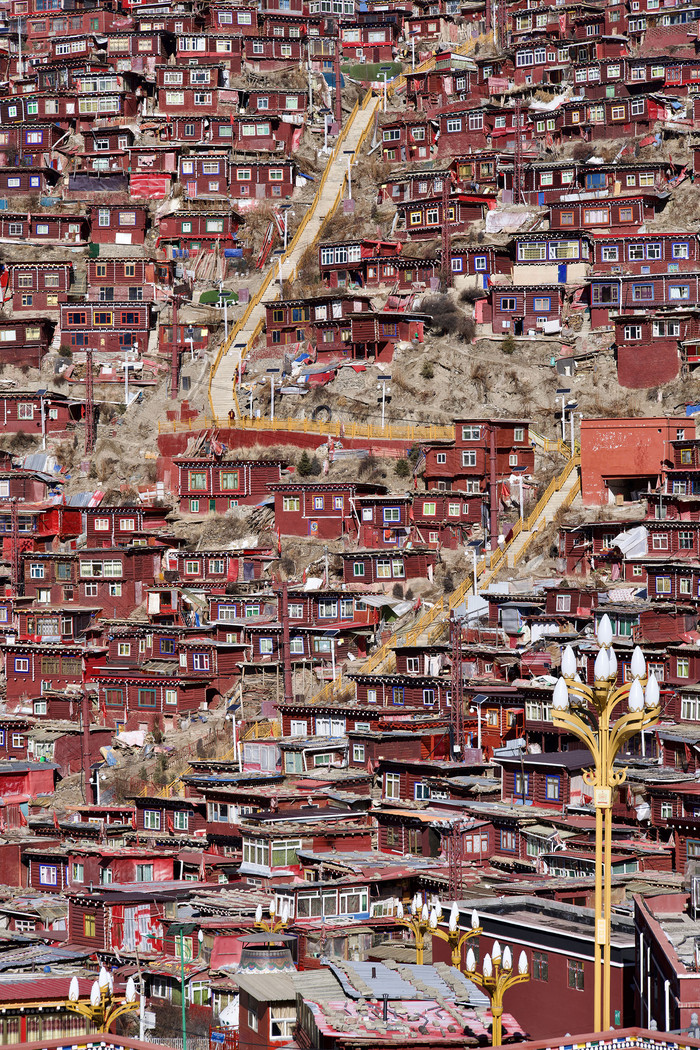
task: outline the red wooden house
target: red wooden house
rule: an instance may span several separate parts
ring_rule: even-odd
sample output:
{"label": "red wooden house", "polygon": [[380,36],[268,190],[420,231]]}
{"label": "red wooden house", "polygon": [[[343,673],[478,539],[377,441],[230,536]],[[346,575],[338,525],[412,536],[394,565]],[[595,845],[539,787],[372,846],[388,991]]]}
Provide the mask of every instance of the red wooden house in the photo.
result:
{"label": "red wooden house", "polygon": [[502,334],[511,333],[517,336],[531,333],[544,334],[552,334],[560,331],[562,326],[563,302],[563,288],[556,284],[520,285],[500,283],[490,286],[490,312],[491,327],[494,334]]}
{"label": "red wooden house", "polygon": [[237,213],[229,210],[198,212],[182,210],[164,217],[160,220],[158,243],[166,242],[180,249],[184,249],[193,253],[201,249],[211,249],[223,243],[224,247],[236,242],[238,229],[243,221]]}
{"label": "red wooden house", "polygon": [[279,460],[222,460],[218,458],[176,457],[174,461],[178,469],[178,493],[181,511],[203,515],[212,512],[222,513],[231,507],[242,505],[257,505],[266,497],[268,484],[280,481],[283,462]]}
{"label": "red wooden house", "polygon": [[101,302],[152,301],[156,298],[155,284],[170,285],[171,275],[170,267],[143,258],[123,259],[102,259],[88,259],[87,272],[88,299]]}
{"label": "red wooden house", "polygon": [[691,314],[675,312],[670,315],[666,313],[660,318],[653,314],[627,315],[614,317],[616,359],[618,380],[621,386],[629,388],[653,387],[670,381],[678,376],[683,358],[682,343],[690,335],[689,330],[700,335],[700,318]]}
{"label": "red wooden house", "polygon": [[242,41],[246,66],[256,72],[270,71],[297,66],[303,58],[306,50],[305,41],[298,37],[281,38],[276,36],[259,36],[255,38],[244,37]]}
{"label": "red wooden house", "polygon": [[[364,287],[377,286],[383,283],[393,283],[396,274],[394,264],[401,251],[401,242],[364,239],[346,240],[330,243],[322,243],[319,249],[319,263],[320,279],[327,287],[334,288],[344,287],[351,283]],[[420,260],[412,260],[417,266]]]}
{"label": "red wooden house", "polygon": [[53,169],[44,167],[38,168],[28,168],[5,166],[0,171],[0,193],[9,197],[21,195],[48,194],[57,182],[57,173]]}
{"label": "red wooden house", "polygon": [[63,341],[71,347],[96,349],[123,353],[126,348],[139,348],[143,353],[148,347],[150,324],[150,311],[148,303],[132,302],[108,302],[61,305],[61,328]]}
{"label": "red wooden house", "polygon": [[[2,391],[0,395],[0,421],[5,431],[13,433],[21,432],[38,435],[44,432],[57,434],[66,431],[69,424],[78,422],[82,417],[82,402],[60,393],[48,391],[43,395],[36,392]],[[23,327],[27,330],[28,323],[24,322],[20,325],[13,325],[19,335]],[[8,342],[15,342],[2,337],[4,331],[0,328],[0,339],[5,347]],[[4,329],[6,334],[14,329]]]}
{"label": "red wooden house", "polygon": [[[444,221],[442,195],[401,202],[398,207],[399,221],[396,230],[405,234],[410,239],[424,239],[437,237]],[[472,222],[483,220],[489,210],[495,207],[495,197],[487,194],[470,194],[454,190],[449,197],[446,220],[453,232],[457,233],[464,232]]]}
{"label": "red wooden house", "polygon": [[412,517],[413,526],[412,537],[420,543],[426,544],[432,548],[441,547],[456,549],[469,540],[473,527],[482,525],[486,512],[483,497],[480,493],[467,493],[463,491],[432,491],[429,496],[415,495],[413,500]]}
{"label": "red wooden house", "polygon": [[147,669],[109,667],[103,666],[94,668],[91,679],[99,685],[101,713],[105,724],[112,726],[118,725],[130,729],[136,729],[145,724],[150,731],[157,723],[167,728],[178,725],[178,718],[190,716],[201,709],[206,711],[207,695],[207,678],[182,674],[176,666],[171,674],[167,672],[159,673]]}
{"label": "red wooden house", "polygon": [[382,495],[361,495],[356,498],[357,520],[357,541],[359,545],[370,548],[389,547],[400,547],[405,543],[411,529],[411,495],[384,494]]}
{"label": "red wooden house", "polygon": [[121,245],[144,244],[148,220],[147,207],[140,205],[127,205],[100,204],[90,206],[89,213],[91,226],[90,239],[98,243],[112,243]]}
{"label": "red wooden house", "polygon": [[361,550],[352,554],[342,554],[343,562],[343,579],[346,584],[380,585],[386,587],[395,583],[420,578],[432,579],[437,557],[435,550],[417,547],[413,547],[409,549],[389,551]]}
{"label": "red wooden house", "polygon": [[172,798],[164,799],[151,796],[137,796],[133,799],[136,819],[136,829],[145,832],[151,832],[194,835],[203,832],[206,827],[206,802],[197,798]]}
{"label": "red wooden house", "polygon": [[628,196],[609,199],[586,199],[566,201],[553,201],[550,205],[550,229],[555,230],[567,231],[603,229],[621,231],[637,228],[654,218],[656,212],[657,196],[652,194],[642,196]]}
{"label": "red wooden house", "polygon": [[38,697],[45,691],[63,690],[68,685],[79,687],[85,674],[89,676],[91,668],[104,657],[105,649],[87,648],[78,644],[71,645],[60,642],[34,643],[14,641],[5,643],[2,647],[6,679],[7,702],[9,706]]}
{"label": "red wooden house", "polygon": [[68,242],[72,244],[86,243],[90,237],[90,225],[84,214],[77,212],[69,214],[64,213],[56,215],[49,213],[22,213],[0,212],[0,237],[9,241],[26,242],[37,244],[51,244]]}
{"label": "red wooden house", "polygon": [[610,323],[612,314],[624,314],[631,321],[636,313],[646,313],[664,308],[676,309],[700,306],[700,271],[666,274],[652,273],[648,275],[590,276],[591,324],[596,327]]}
{"label": "red wooden house", "polygon": [[145,533],[154,534],[166,525],[167,512],[162,507],[138,505],[102,505],[98,507],[89,507],[82,510],[87,546],[93,548],[130,545],[136,536],[141,536]]}
{"label": "red wooden house", "polygon": [[382,147],[382,159],[389,163],[403,163],[420,161],[429,159],[432,154],[432,148],[436,140],[436,130],[435,123],[424,116],[407,114],[386,119],[381,125]]}
{"label": "red wooden house", "polygon": [[358,496],[377,492],[377,486],[351,482],[328,482],[306,483],[293,482],[288,484],[269,484],[268,489],[275,497],[275,526],[282,535],[312,536],[320,539],[337,538],[346,533],[355,531],[353,501]]}
{"label": "red wooden house", "polygon": [[580,750],[571,750],[557,754],[515,754],[511,757],[499,754],[494,757],[494,762],[502,767],[501,794],[502,801],[517,805],[540,807],[565,812],[568,806],[582,803],[592,795],[592,789],[584,784],[582,772],[590,766],[590,752]]}
{"label": "red wooden house", "polygon": [[700,243],[696,234],[678,233],[640,233],[622,233],[614,234],[594,233],[590,239],[593,248],[592,265],[596,272],[610,272],[630,274],[670,274],[688,271],[697,271],[700,265]]}
{"label": "red wooden house", "polygon": [[243,40],[242,36],[226,31],[222,33],[212,32],[185,32],[181,30],[176,39],[176,68],[186,67],[191,63],[197,64],[201,63],[208,64],[215,62],[224,64],[231,74],[240,74],[242,63],[242,52]]}
{"label": "red wooden house", "polygon": [[291,160],[279,161],[237,161],[231,164],[230,175],[230,197],[235,198],[244,198],[253,200],[291,197],[295,187],[296,166]]}
{"label": "red wooden house", "polygon": [[490,477],[492,459],[496,481],[506,480],[515,470],[524,470],[525,475],[534,473],[534,451],[529,440],[528,421],[524,420],[456,420],[455,425],[455,438],[454,443],[428,444],[425,449],[424,479],[427,488],[459,489],[469,495],[479,495],[483,490]]}
{"label": "red wooden house", "polygon": [[72,280],[72,265],[68,263],[51,263],[18,264],[9,266],[9,282],[8,286],[12,299],[13,311],[58,309],[60,303],[65,302]]}
{"label": "red wooden house", "polygon": [[52,338],[55,324],[45,317],[34,317],[15,320],[0,319],[0,342],[2,346],[3,360],[13,365],[40,368],[42,359],[48,348]]}

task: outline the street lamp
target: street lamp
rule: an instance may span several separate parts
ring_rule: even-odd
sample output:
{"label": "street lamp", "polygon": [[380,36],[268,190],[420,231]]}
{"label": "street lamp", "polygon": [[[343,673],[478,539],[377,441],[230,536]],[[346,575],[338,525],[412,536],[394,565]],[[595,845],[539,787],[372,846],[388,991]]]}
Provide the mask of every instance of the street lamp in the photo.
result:
{"label": "street lamp", "polygon": [[382,429],[384,429],[385,423],[385,413],[387,390],[387,385],[391,380],[391,375],[387,374],[379,374],[378,377],[377,389],[382,391],[381,425]]}
{"label": "street lamp", "polygon": [[[584,771],[583,780],[593,788],[596,822],[595,909],[594,965],[594,1032],[604,1031],[610,1027],[610,975],[612,807],[613,789],[625,782],[627,768],[614,769],[615,758],[625,742],[658,722],[660,714],[660,694],[658,682],[653,674],[647,675],[646,663],[641,649],[635,646],[630,665],[632,680],[617,688],[617,660],[612,645],[612,627],[608,615],[603,615],[597,629],[598,653],[595,660],[593,685],[584,685],[577,673],[576,658],[570,645],[563,650],[561,661],[562,676],[553,690],[552,715],[553,726],[567,730],[583,742],[592,754],[594,768]],[[625,699],[629,710],[611,722],[614,709]]]}
{"label": "street lamp", "polygon": [[492,1028],[492,1047],[500,1046],[502,1042],[502,1029],[503,997],[510,986],[529,981],[528,964],[525,952],[520,953],[517,973],[513,973],[513,963],[510,949],[507,945],[502,952],[498,941],[494,941],[491,954],[486,954],[483,961],[481,974],[476,969],[476,961],[473,949],[469,948],[467,954],[465,976],[484,990],[491,1000]]}
{"label": "street lamp", "polygon": [[463,932],[459,927],[459,909],[456,903],[453,903],[449,917],[448,927],[446,931],[437,925],[442,915],[442,908],[438,902],[430,911],[429,920],[429,933],[445,941],[450,947],[452,955],[450,964],[459,969],[461,962],[461,950],[466,941],[480,936],[483,932],[477,912],[473,911],[471,917],[471,927]]}
{"label": "street lamp", "polygon": [[89,1020],[97,1031],[108,1032],[111,1025],[120,1016],[138,1011],[140,1005],[135,983],[132,976],[127,981],[124,998],[118,998],[114,996],[112,977],[103,966],[100,970],[98,978],[92,985],[89,1003],[80,1002],[80,992],[77,978],[73,977],[69,986],[68,1000],[63,1004],[68,1011],[79,1014]]}
{"label": "street lamp", "polygon": [[410,903],[410,916],[405,916],[403,904],[399,902],[397,909],[397,921],[413,932],[415,940],[416,952],[416,963],[421,966],[424,961],[424,949],[425,937],[430,928],[430,914],[427,904],[423,902],[420,893],[416,893]]}
{"label": "street lamp", "polygon": [[289,903],[283,900],[279,918],[276,917],[276,908],[275,901],[271,900],[269,906],[269,920],[264,920],[262,905],[257,905],[255,916],[255,927],[263,930],[269,933],[279,933],[288,925],[290,917],[289,910]]}

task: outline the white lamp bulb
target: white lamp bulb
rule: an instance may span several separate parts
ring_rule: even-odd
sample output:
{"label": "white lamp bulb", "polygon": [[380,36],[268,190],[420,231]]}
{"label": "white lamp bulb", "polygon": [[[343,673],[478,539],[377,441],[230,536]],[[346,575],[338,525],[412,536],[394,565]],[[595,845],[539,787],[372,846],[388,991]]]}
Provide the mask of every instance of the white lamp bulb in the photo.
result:
{"label": "white lamp bulb", "polygon": [[645,658],[639,646],[636,646],[633,651],[630,667],[633,677],[642,678],[646,678],[646,671],[647,671]]}
{"label": "white lamp bulb", "polygon": [[563,677],[558,679],[554,688],[552,700],[552,705],[555,710],[567,710],[569,706],[569,698],[567,684]]}
{"label": "white lamp bulb", "polygon": [[647,708],[651,709],[657,707],[660,701],[660,690],[659,685],[654,673],[652,672],[649,676],[645,690],[645,703]]}
{"label": "white lamp bulb", "polygon": [[641,712],[644,708],[644,693],[638,679],[635,679],[632,683],[630,689],[628,701],[629,710],[635,712]]}
{"label": "white lamp bulb", "polygon": [[594,666],[594,676],[597,681],[603,681],[607,679],[609,674],[609,662],[606,648],[601,648],[597,654]]}
{"label": "white lamp bulb", "polygon": [[574,678],[577,671],[576,658],[571,646],[567,645],[562,653],[561,666],[562,675],[567,678]]}
{"label": "white lamp bulb", "polygon": [[613,635],[611,622],[609,617],[606,613],[600,620],[597,630],[597,640],[599,645],[603,647],[609,646],[611,644]]}

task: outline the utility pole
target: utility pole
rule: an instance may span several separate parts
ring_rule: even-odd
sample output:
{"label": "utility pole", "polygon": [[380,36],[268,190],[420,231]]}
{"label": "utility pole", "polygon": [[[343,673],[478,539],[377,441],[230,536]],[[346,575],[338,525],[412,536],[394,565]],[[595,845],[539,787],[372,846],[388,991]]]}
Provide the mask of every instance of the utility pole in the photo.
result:
{"label": "utility pole", "polygon": [[84,797],[86,804],[90,804],[89,791],[91,766],[90,757],[90,722],[91,716],[89,696],[88,692],[83,682],[83,687],[81,695],[82,744],[83,754],[83,781]]}
{"label": "utility pole", "polygon": [[498,506],[499,502],[498,497],[496,442],[496,424],[492,423],[488,426],[489,432],[490,483],[489,504],[490,502],[490,548],[492,551],[497,549],[498,545]]}
{"label": "utility pole", "polygon": [[441,267],[442,289],[446,293],[451,285],[452,278],[451,269],[451,248],[450,231],[448,215],[450,192],[450,176],[449,172],[445,172],[442,187],[442,248]]}
{"label": "utility pole", "polygon": [[464,881],[463,877],[464,847],[463,830],[460,822],[454,822],[446,841],[448,865],[448,899],[454,902],[464,899]]}
{"label": "utility pole", "polygon": [[339,132],[342,128],[342,118],[341,59],[342,49],[341,38],[340,19],[336,19],[336,41],[334,61],[335,73],[335,120],[338,126]]}
{"label": "utility pole", "polygon": [[451,746],[452,758],[456,761],[464,761],[465,739],[463,684],[462,637],[462,622],[451,612],[449,624],[452,666],[451,683],[452,699],[450,711]]}
{"label": "utility pole", "polygon": [[19,543],[18,501],[15,497],[10,501],[11,505],[11,524],[12,544],[11,567],[11,580],[13,592],[15,596],[19,595],[21,576],[21,563]]}
{"label": "utility pole", "polygon": [[512,191],[514,204],[519,204],[523,202],[523,154],[521,104],[520,97],[515,100],[514,118],[516,127],[515,132],[514,162],[513,171],[513,186]]}
{"label": "utility pole", "polygon": [[285,704],[293,703],[293,691],[290,637],[288,603],[288,584],[285,579],[282,583],[281,597],[282,601],[283,650],[284,680],[284,698]]}
{"label": "utility pole", "polygon": [[86,354],[85,391],[85,418],[84,451],[87,456],[93,452],[95,442],[94,409],[93,370],[93,351],[87,348]]}
{"label": "utility pole", "polygon": [[500,51],[504,50],[506,46],[507,24],[507,13],[506,4],[507,0],[495,0],[495,34],[496,38],[495,42],[497,47]]}
{"label": "utility pole", "polygon": [[171,363],[171,399],[176,400],[178,395],[179,379],[179,341],[178,318],[177,312],[178,304],[178,297],[174,296],[172,302],[172,340]]}

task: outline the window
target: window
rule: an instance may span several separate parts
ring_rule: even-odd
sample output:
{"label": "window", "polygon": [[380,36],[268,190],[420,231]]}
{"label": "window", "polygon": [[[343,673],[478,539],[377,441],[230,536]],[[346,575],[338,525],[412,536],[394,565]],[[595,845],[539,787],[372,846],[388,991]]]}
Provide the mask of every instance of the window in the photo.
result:
{"label": "window", "polygon": [[144,864],[136,864],[136,882],[153,882],[154,866],[151,862]]}
{"label": "window", "polygon": [[671,579],[667,576],[657,576],[655,579],[655,589],[657,594],[665,593],[670,595],[671,591]]}
{"label": "window", "polygon": [[300,497],[296,496],[283,496],[283,511],[288,512],[300,511]]}
{"label": "window", "polygon": [[642,336],[642,329],[641,325],[625,325],[624,330],[624,337],[625,341],[634,341],[641,340]]}
{"label": "window", "polygon": [[353,762],[365,762],[365,744],[359,744],[353,743]]}
{"label": "window", "polygon": [[609,224],[609,208],[583,208],[583,225],[599,225],[601,226]]}
{"label": "window", "polygon": [[568,987],[572,989],[584,991],[584,966],[583,961],[575,959],[567,959]]}
{"label": "window", "polygon": [[83,923],[84,935],[88,937],[96,937],[96,915],[85,914],[83,917]]}
{"label": "window", "polygon": [[468,451],[464,450],[466,451],[462,451],[462,466],[469,467],[475,467],[477,462],[476,455],[476,451]]}
{"label": "window", "polygon": [[161,812],[157,810],[144,810],[143,817],[143,821],[144,829],[149,830],[154,830],[159,831],[161,828]]}
{"label": "window", "polygon": [[673,817],[673,804],[670,802],[661,802],[660,809],[660,813],[661,819],[667,820]]}
{"label": "window", "polygon": [[14,660],[14,668],[15,672],[24,673],[29,673],[29,658],[20,658],[16,657]]}
{"label": "window", "polygon": [[270,1009],[270,1039],[280,1039],[291,1040],[293,1036],[293,1032],[296,1025],[296,1005],[284,1006],[271,1005]]}
{"label": "window", "polygon": [[56,865],[40,865],[39,870],[39,880],[41,885],[57,886],[58,882],[58,869]]}
{"label": "window", "polygon": [[532,977],[534,980],[548,982],[548,953],[537,951],[532,951]]}
{"label": "window", "polygon": [[680,532],[679,537],[679,545],[680,549],[691,550],[694,548],[694,532]]}
{"label": "window", "polygon": [[679,658],[676,659],[676,669],[677,677],[682,678],[688,678],[690,671],[690,662],[688,657]]}
{"label": "window", "polygon": [[500,845],[502,851],[513,853],[516,851],[516,832],[502,829],[500,832]]}
{"label": "window", "polygon": [[546,789],[545,794],[548,801],[560,801],[560,779],[558,775],[546,775],[545,787]]}
{"label": "window", "polygon": [[529,794],[529,774],[520,772],[516,772],[514,775],[514,795],[522,797],[527,797]]}
{"label": "window", "polygon": [[385,797],[389,799],[400,799],[400,774],[387,772],[385,775]]}
{"label": "window", "polygon": [[75,882],[84,882],[84,866],[82,863],[74,862],[72,865],[72,880]]}

